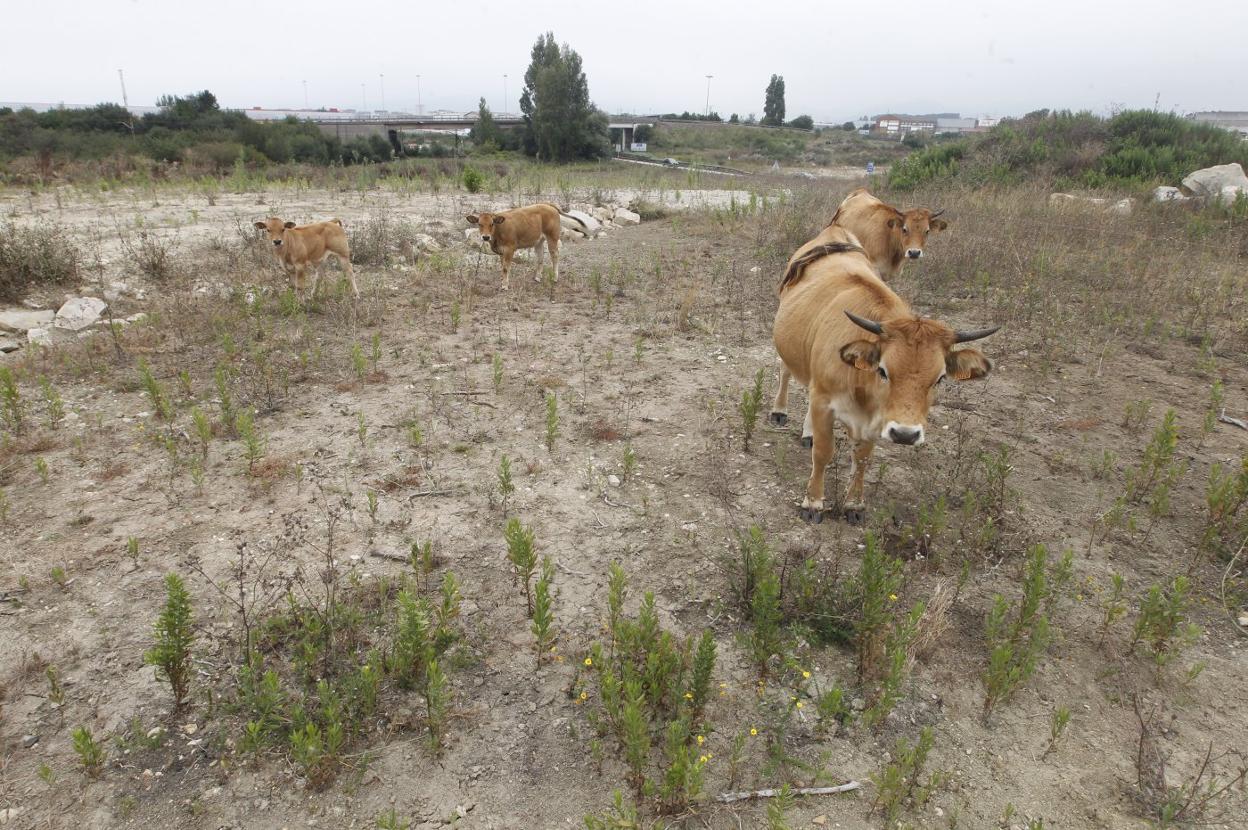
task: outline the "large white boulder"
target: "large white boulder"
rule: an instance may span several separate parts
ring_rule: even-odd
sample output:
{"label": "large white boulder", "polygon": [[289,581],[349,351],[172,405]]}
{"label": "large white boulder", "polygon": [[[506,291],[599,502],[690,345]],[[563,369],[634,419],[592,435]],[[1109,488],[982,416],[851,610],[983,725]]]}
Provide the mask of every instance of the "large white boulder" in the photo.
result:
{"label": "large white boulder", "polygon": [[1241,188],[1248,193],[1248,178],[1239,162],[1219,165],[1195,171],[1183,179],[1182,184],[1184,189],[1194,196],[1209,201],[1224,199],[1225,188],[1232,186]]}
{"label": "large white boulder", "polygon": [[1248,198],[1248,187],[1237,185],[1227,185],[1222,188],[1219,198],[1220,202],[1228,207],[1233,205],[1242,197]]}
{"label": "large white boulder", "polygon": [[641,223],[641,218],[639,214],[625,208],[617,208],[614,213],[613,222],[618,225],[637,225]]}
{"label": "large white boulder", "polygon": [[28,341],[35,344],[48,346],[72,342],[78,340],[78,335],[74,330],[53,325],[43,328],[31,328],[26,333]]}
{"label": "large white boulder", "polygon": [[103,300],[93,297],[75,297],[70,299],[56,312],[54,325],[59,328],[68,329],[75,331],[85,329],[96,323],[100,318],[107,305]]}
{"label": "large white boulder", "polygon": [[573,231],[589,238],[595,237],[602,227],[601,223],[593,216],[583,211],[575,209],[571,209],[566,212],[566,216],[561,216],[561,223],[564,229]]}
{"label": "large white boulder", "polygon": [[595,206],[590,211],[591,215],[600,222],[604,224],[612,220],[614,212],[612,208],[604,206]]}
{"label": "large white boulder", "polygon": [[39,328],[51,325],[55,317],[56,312],[49,310],[30,310],[14,308],[0,310],[0,331],[23,333],[32,328]]}

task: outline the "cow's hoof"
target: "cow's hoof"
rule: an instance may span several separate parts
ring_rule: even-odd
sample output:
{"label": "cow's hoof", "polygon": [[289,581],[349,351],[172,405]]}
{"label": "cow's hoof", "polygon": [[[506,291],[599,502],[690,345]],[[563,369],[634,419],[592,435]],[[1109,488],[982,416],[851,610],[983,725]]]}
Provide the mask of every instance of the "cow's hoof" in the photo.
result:
{"label": "cow's hoof", "polygon": [[806,507],[801,507],[799,510],[799,516],[808,523],[813,524],[821,524],[824,517],[824,510]]}
{"label": "cow's hoof", "polygon": [[813,447],[813,436],[802,436],[801,441],[801,446],[806,449],[809,449]]}
{"label": "cow's hoof", "polygon": [[852,525],[861,525],[865,520],[865,506],[846,506],[844,510],[844,517],[846,522]]}
{"label": "cow's hoof", "polygon": [[771,412],[769,415],[769,422],[776,426],[785,426],[788,421],[788,417],[787,413],[781,412]]}

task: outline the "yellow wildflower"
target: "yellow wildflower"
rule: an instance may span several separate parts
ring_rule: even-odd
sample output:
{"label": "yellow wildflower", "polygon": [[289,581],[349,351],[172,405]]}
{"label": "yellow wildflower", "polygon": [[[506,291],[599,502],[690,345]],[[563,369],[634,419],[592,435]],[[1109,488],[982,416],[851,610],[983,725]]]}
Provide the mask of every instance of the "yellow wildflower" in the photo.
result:
{"label": "yellow wildflower", "polygon": [[898,597],[895,593],[890,593],[888,597],[889,600],[894,602],[897,601]]}
{"label": "yellow wildflower", "polygon": [[810,679],[811,675],[811,672],[807,670],[803,670],[802,675],[804,679]]}
{"label": "yellow wildflower", "polygon": [[588,667],[593,665],[592,658],[590,657],[586,657],[583,662],[584,662],[584,665]]}
{"label": "yellow wildflower", "polygon": [[758,735],[758,731],[756,728],[752,727],[750,729],[750,735],[752,736],[756,736]]}
{"label": "yellow wildflower", "polygon": [[704,736],[700,735],[699,734],[696,738],[697,743],[699,746],[703,745],[703,744],[705,740]]}

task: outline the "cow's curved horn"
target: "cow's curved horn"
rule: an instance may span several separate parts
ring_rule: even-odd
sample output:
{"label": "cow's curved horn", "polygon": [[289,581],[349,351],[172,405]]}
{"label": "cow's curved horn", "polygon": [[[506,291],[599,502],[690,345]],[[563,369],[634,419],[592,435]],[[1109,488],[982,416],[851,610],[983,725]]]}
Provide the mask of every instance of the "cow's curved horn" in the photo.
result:
{"label": "cow's curved horn", "polygon": [[959,331],[955,332],[955,343],[964,343],[982,339],[991,335],[999,330],[1001,326],[969,331]]}
{"label": "cow's curved horn", "polygon": [[860,317],[851,312],[846,309],[845,313],[852,322],[871,333],[878,335],[882,335],[883,331],[880,323]]}
{"label": "cow's curved horn", "polygon": [[939,216],[944,213],[946,209],[941,209],[931,213],[929,218],[935,218]]}

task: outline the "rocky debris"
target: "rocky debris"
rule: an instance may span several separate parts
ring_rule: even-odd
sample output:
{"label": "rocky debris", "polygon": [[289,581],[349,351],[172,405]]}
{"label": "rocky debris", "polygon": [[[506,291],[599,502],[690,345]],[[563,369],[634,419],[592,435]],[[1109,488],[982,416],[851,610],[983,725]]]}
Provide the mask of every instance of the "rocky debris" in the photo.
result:
{"label": "rocky debris", "polygon": [[479,228],[475,226],[463,230],[464,236],[467,241],[473,241],[474,237],[479,239]]}
{"label": "rocky debris", "polygon": [[642,222],[639,214],[625,208],[617,208],[614,213],[612,222],[617,225],[638,225]]}
{"label": "rocky debris", "polygon": [[593,215],[584,211],[576,209],[569,209],[566,214],[572,217],[579,222],[587,229],[588,233],[583,232],[581,227],[573,223],[564,223],[565,230],[570,229],[579,235],[594,238],[602,228],[602,223]]}
{"label": "rocky debris", "polygon": [[[1194,197],[1207,201],[1220,201],[1224,203],[1233,203],[1240,193],[1248,193],[1248,177],[1239,163],[1232,163],[1205,168],[1192,172],[1182,180],[1183,191]],[[1225,202],[1229,197],[1231,202]]]}
{"label": "rocky debris", "polygon": [[1132,214],[1134,207],[1134,200],[1130,198],[1123,198],[1113,204],[1110,208],[1110,212],[1124,216],[1128,216]]}
{"label": "rocky debris", "polygon": [[605,224],[612,221],[614,214],[614,207],[610,206],[594,206],[588,211],[592,216],[600,222]]}
{"label": "rocky debris", "polygon": [[22,736],[22,746],[25,748],[30,748],[36,745],[39,741],[39,736],[31,734]]}
{"label": "rocky debris", "polygon": [[21,341],[13,337],[2,336],[4,337],[0,337],[0,353],[9,353],[15,351],[21,347]]}
{"label": "rocky debris", "polygon": [[1101,206],[1106,204],[1108,200],[1100,197],[1081,196],[1072,194],[1060,193],[1052,193],[1049,198],[1050,205],[1056,207],[1067,205],[1081,204]]}
{"label": "rocky debris", "polygon": [[74,297],[65,302],[56,313],[53,325],[57,328],[78,331],[89,327],[99,320],[103,312],[108,306],[103,300],[93,297]]}
{"label": "rocky debris", "polygon": [[415,240],[415,244],[421,251],[428,252],[437,252],[442,250],[442,245],[430,235],[425,233],[416,234]]}
{"label": "rocky debris", "polygon": [[30,310],[12,308],[0,310],[0,331],[4,331],[22,334],[33,328],[47,327],[52,324],[57,313],[50,310]]}

